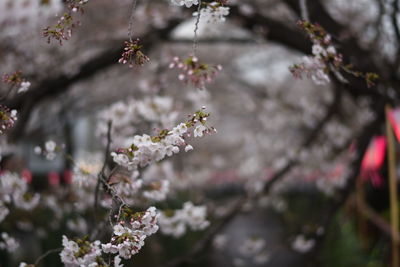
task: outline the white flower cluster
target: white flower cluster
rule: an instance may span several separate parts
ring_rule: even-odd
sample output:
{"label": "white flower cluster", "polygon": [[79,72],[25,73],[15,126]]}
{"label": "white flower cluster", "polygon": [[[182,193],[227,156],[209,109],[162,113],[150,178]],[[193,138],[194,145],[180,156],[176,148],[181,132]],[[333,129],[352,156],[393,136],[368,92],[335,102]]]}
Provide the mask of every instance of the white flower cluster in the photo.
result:
{"label": "white flower cluster", "polygon": [[[325,47],[321,45],[321,41],[316,39],[312,39],[313,42],[312,51],[313,56],[304,56],[301,63],[291,67],[291,71],[295,77],[300,77],[304,74],[309,78],[310,78],[318,85],[324,85],[329,83],[330,79],[328,75],[329,71],[329,67],[326,61],[329,59],[333,59],[334,63],[332,64],[339,64],[341,61],[341,55],[337,53],[335,48],[332,44]],[[322,43],[327,44],[331,44],[331,39],[330,35],[326,35]]]}
{"label": "white flower cluster", "polygon": [[47,158],[46,159],[50,161],[55,159],[56,155],[57,144],[52,140],[47,140],[49,141],[46,141],[43,148],[39,147],[41,146],[36,146],[34,149],[35,154],[39,155],[43,155]]}
{"label": "white flower cluster", "polygon": [[185,5],[188,8],[192,6],[193,5],[198,5],[198,0],[171,0],[171,3],[174,5],[181,6]]}
{"label": "white flower cluster", "polygon": [[18,175],[13,173],[5,172],[0,175],[0,219],[4,219],[8,212],[8,208],[4,205],[7,203],[12,203],[18,208],[25,210],[31,210],[35,208],[38,204],[40,199],[40,194],[36,193],[32,194],[33,193],[28,192],[28,186],[26,181]]}
{"label": "white flower cluster", "polygon": [[317,57],[313,57],[305,56],[302,58],[303,66],[307,73],[306,75],[310,78],[318,85],[324,85],[329,83],[330,82],[330,78],[329,77],[325,71],[326,66],[324,62],[319,58]]}
{"label": "white flower cluster", "polygon": [[89,266],[98,266],[97,259],[102,253],[100,246],[101,242],[97,240],[92,243],[85,241],[76,242],[68,239],[64,234],[62,240],[63,249],[60,254],[61,260],[65,265],[70,267]]}
{"label": "white flower cluster", "polygon": [[20,27],[19,24],[23,23],[30,29],[42,21],[53,16],[62,10],[63,6],[63,0],[41,1],[33,1],[15,0],[9,1],[5,0],[0,2],[0,24],[5,26],[4,29],[4,34],[15,35],[19,34],[23,27]]}
{"label": "white flower cluster", "polygon": [[141,202],[145,199],[151,202],[155,202],[164,201],[167,197],[169,193],[175,177],[172,167],[168,162],[163,162],[159,164],[154,164],[145,169],[139,179],[139,171],[135,171],[131,174],[129,173],[121,173],[112,177],[118,180],[114,186],[114,188],[118,195],[124,198],[125,202],[129,205],[134,205]]}
{"label": "white flower cluster", "polygon": [[102,139],[106,140],[108,128],[108,122],[112,121],[112,132],[114,146],[126,146],[137,129],[136,126],[144,121],[150,122],[153,128],[167,128],[172,126],[175,122],[178,113],[174,111],[174,105],[172,97],[162,96],[156,96],[138,100],[132,98],[125,101],[120,101],[101,111],[98,116],[97,133]]}
{"label": "white flower cluster", "polygon": [[345,166],[343,165],[339,165],[334,168],[334,169],[322,176],[317,179],[316,179],[315,183],[317,188],[326,195],[329,196],[333,196],[336,191],[337,190],[343,188],[347,183],[347,170]]}
{"label": "white flower cluster", "polygon": [[210,223],[206,220],[207,212],[207,208],[204,206],[195,206],[190,202],[185,202],[182,209],[170,212],[170,211],[160,213],[159,220],[160,229],[162,233],[166,235],[170,235],[176,238],[183,236],[186,232],[186,228],[189,227],[191,230],[196,231],[203,230],[208,227]]}
{"label": "white flower cluster", "polygon": [[69,219],[66,221],[66,225],[69,230],[73,232],[78,233],[83,235],[87,233],[88,231],[88,225],[85,219],[81,217],[80,217],[73,219]]}
{"label": "white flower cluster", "polygon": [[315,241],[316,240],[312,239],[307,240],[304,236],[305,235],[298,235],[294,240],[291,245],[292,249],[298,252],[302,253],[306,253],[310,251],[314,246],[315,245]]}
{"label": "white flower cluster", "polygon": [[1,200],[0,205],[0,222],[2,222],[9,213],[9,209],[5,206],[3,202]]}
{"label": "white flower cluster", "polygon": [[[160,140],[153,141],[151,136],[147,135],[148,134],[134,136],[132,146],[128,149],[128,153],[133,153],[133,156],[129,156],[125,153],[112,152],[111,155],[116,163],[131,170],[136,170],[139,166],[144,167],[152,163],[157,162],[163,159],[167,156],[169,157],[179,152],[180,151],[179,146],[186,145],[185,151],[189,151],[193,149],[193,147],[187,144],[184,139],[183,136],[188,133],[188,128],[185,123],[181,123],[170,131],[163,133],[166,135],[159,139]],[[204,125],[200,125],[195,128],[194,133],[194,137],[202,137],[208,129]]]}
{"label": "white flower cluster", "polygon": [[29,87],[30,89],[31,83],[28,81],[24,81],[22,82],[21,82],[20,86],[17,91],[18,94],[21,93],[28,91]]}
{"label": "white flower cluster", "polygon": [[265,246],[265,240],[261,238],[257,238],[253,237],[245,240],[245,241],[239,248],[239,252],[240,252],[242,256],[247,257],[253,261],[253,263],[258,264],[264,264],[269,261],[270,256],[269,255],[266,251]]}
{"label": "white flower cluster", "polygon": [[17,110],[14,109],[10,111],[7,107],[3,106],[0,105],[0,112],[2,117],[0,121],[0,134],[2,134],[8,130],[9,129],[13,127],[18,118],[17,117]]}
{"label": "white flower cluster", "polygon": [[79,211],[84,211],[93,207],[94,203],[94,198],[88,198],[87,196],[93,193],[95,189],[97,182],[97,175],[100,171],[102,167],[103,161],[103,155],[100,153],[86,153],[76,160],[74,166],[72,174],[71,189],[71,193],[74,197],[73,200],[74,208]]}
{"label": "white flower cluster", "polygon": [[[229,7],[221,6],[219,3],[215,2],[210,2],[212,3],[208,4],[206,8],[202,8],[200,11],[200,20],[205,22],[208,23],[214,23],[225,22],[226,20],[226,16],[230,15],[229,14],[230,9]],[[197,17],[199,12],[195,12],[194,11],[193,16]]]}
{"label": "white flower cluster", "polygon": [[135,152],[133,158],[129,158],[127,154],[121,153],[112,152],[111,155],[113,158],[114,162],[131,170],[137,169],[139,167],[144,167],[154,162],[159,161],[163,159],[167,156],[171,156],[174,154],[179,152],[179,147],[177,146],[184,144],[184,140],[178,135],[169,135],[166,139],[161,142],[152,142],[151,136],[145,134],[141,136],[139,135],[134,136],[133,145],[139,149]]}
{"label": "white flower cluster", "polygon": [[19,243],[12,237],[10,237],[7,233],[3,232],[1,234],[0,248],[2,250],[6,250],[11,253],[12,252],[13,252],[19,247]]}
{"label": "white flower cluster", "polygon": [[150,183],[149,187],[147,190],[143,191],[143,196],[148,199],[150,200],[157,201],[162,201],[166,199],[168,192],[169,194],[170,182],[167,180],[159,180],[161,181],[157,181]]}
{"label": "white flower cluster", "polygon": [[158,228],[157,221],[158,215],[155,207],[149,207],[144,213],[137,216],[139,218],[131,219],[129,223],[121,222],[114,226],[114,231],[110,243],[104,244],[103,243],[102,248],[105,253],[119,254],[119,256],[125,259],[130,259],[134,255],[138,253],[144,244],[144,240],[149,236],[157,232],[159,227]]}

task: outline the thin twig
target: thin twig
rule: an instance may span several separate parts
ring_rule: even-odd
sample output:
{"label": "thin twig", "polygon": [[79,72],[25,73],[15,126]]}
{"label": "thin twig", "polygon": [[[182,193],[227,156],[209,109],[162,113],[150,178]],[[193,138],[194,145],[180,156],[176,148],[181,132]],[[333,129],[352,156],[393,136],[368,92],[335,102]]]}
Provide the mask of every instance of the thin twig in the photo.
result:
{"label": "thin twig", "polygon": [[392,23],[397,40],[400,40],[400,30],[398,17],[399,13],[399,0],[393,0],[392,5]]}
{"label": "thin twig", "polygon": [[201,14],[201,10],[202,0],[199,0],[197,12],[197,16],[196,19],[194,32],[193,45],[193,49],[192,53],[194,57],[195,56],[197,51],[198,37],[198,31],[200,20]]}
{"label": "thin twig", "polygon": [[133,37],[133,25],[135,12],[137,4],[137,1],[139,0],[133,0],[133,2],[131,11],[130,20],[129,18],[128,35],[129,39],[132,43]]}
{"label": "thin twig", "polygon": [[392,5],[392,13],[391,20],[392,18],[392,23],[394,30],[397,42],[397,50],[395,60],[396,67],[399,66],[400,54],[400,35],[399,18],[398,20],[399,12],[399,0],[393,0]]}
{"label": "thin twig", "polygon": [[307,5],[306,1],[308,0],[299,0],[299,4],[301,13],[302,19],[306,21],[310,21]]}
{"label": "thin twig", "polygon": [[39,257],[36,260],[34,264],[35,266],[39,264],[39,262],[45,258],[49,255],[53,253],[56,253],[62,251],[63,248],[54,248],[56,249],[51,249],[47,251]]}
{"label": "thin twig", "polygon": [[104,162],[101,170],[99,174],[98,175],[97,183],[95,188],[94,205],[94,210],[96,213],[98,206],[99,190],[101,182],[102,176],[104,176],[104,173],[106,169],[107,163],[109,158],[111,141],[111,135],[112,125],[112,121],[108,121],[107,127],[107,141],[104,158]]}

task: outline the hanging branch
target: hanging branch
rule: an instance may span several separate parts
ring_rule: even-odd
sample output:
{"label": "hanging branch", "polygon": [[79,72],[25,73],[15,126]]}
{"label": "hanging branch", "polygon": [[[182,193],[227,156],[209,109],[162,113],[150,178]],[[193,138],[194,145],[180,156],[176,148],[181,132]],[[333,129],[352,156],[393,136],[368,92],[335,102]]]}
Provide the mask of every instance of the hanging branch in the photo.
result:
{"label": "hanging branch", "polygon": [[303,20],[310,21],[307,5],[307,0],[299,0],[299,4],[301,13],[301,16]]}
{"label": "hanging branch", "polygon": [[129,18],[128,35],[129,39],[132,43],[133,39],[133,25],[135,12],[138,0],[133,0],[133,2],[131,11],[130,20]]}
{"label": "hanging branch", "polygon": [[37,258],[34,264],[34,266],[37,266],[39,263],[41,261],[48,256],[54,253],[61,252],[63,248],[54,248],[56,249],[51,249],[47,251],[43,254]]}
{"label": "hanging branch", "polygon": [[102,177],[105,176],[105,171],[109,157],[110,153],[111,138],[112,122],[113,121],[109,120],[107,126],[107,140],[105,152],[104,157],[104,162],[101,170],[99,174],[98,175],[97,183],[95,188],[94,205],[94,212],[96,213],[98,206],[99,190],[101,182]]}
{"label": "hanging branch", "polygon": [[198,39],[198,32],[200,20],[201,14],[201,10],[202,0],[199,0],[198,6],[196,19],[194,32],[193,45],[192,52],[192,56],[195,56],[197,51]]}

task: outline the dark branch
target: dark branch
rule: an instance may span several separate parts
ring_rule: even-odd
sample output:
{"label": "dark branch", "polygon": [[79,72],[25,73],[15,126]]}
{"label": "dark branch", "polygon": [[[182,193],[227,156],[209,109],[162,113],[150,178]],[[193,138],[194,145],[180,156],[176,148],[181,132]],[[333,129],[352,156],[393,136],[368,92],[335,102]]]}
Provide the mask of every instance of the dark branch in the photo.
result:
{"label": "dark branch", "polygon": [[[20,138],[23,134],[25,126],[34,107],[36,105],[45,99],[59,95],[67,91],[72,84],[92,77],[99,72],[104,70],[118,62],[123,50],[123,40],[116,42],[107,49],[87,62],[82,65],[77,73],[71,76],[63,74],[42,81],[33,88],[23,94],[19,95],[5,103],[6,106],[20,111],[20,117],[12,135],[14,140]],[[143,48],[143,52],[147,53],[156,46],[158,45],[160,40],[168,39],[170,33],[181,21],[181,19],[173,19],[168,22],[166,27],[162,29],[156,29],[152,28],[145,34],[141,36]]]}

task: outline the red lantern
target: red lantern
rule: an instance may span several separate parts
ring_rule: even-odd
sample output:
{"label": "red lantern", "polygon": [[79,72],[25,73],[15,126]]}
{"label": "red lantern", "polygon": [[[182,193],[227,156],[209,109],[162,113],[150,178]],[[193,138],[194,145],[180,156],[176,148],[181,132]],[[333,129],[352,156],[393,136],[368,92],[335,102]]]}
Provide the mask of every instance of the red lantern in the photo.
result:
{"label": "red lantern", "polygon": [[382,185],[383,181],[379,171],[382,166],[384,162],[386,147],[386,136],[377,136],[372,139],[366,152],[364,155],[361,166],[361,177],[365,180],[370,180],[373,185],[377,187]]}

